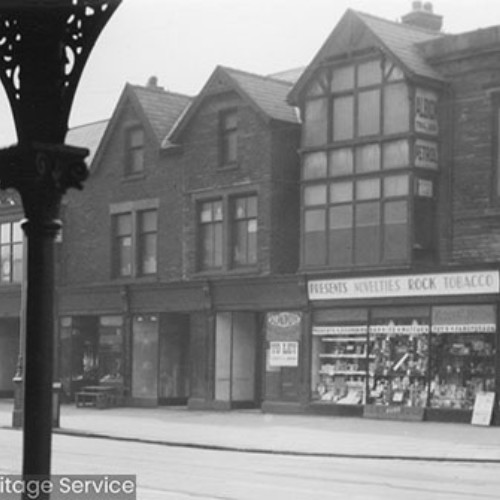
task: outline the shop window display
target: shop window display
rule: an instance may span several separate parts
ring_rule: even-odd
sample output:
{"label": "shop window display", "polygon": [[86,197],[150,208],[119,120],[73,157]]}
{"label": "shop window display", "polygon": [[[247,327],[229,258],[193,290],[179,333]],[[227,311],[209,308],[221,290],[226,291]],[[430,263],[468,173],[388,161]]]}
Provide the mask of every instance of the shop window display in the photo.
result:
{"label": "shop window display", "polygon": [[448,333],[434,334],[432,343],[433,347],[433,377],[431,383],[431,395],[430,406],[437,408],[444,408],[473,409],[476,393],[483,391],[495,391],[494,334],[490,333],[472,333],[464,334]]}
{"label": "shop window display", "polygon": [[488,305],[484,306],[463,306],[437,307],[433,309],[431,376],[430,406],[434,408],[446,408],[472,410],[477,393],[483,391],[495,391],[495,358],[496,316],[495,307]]}
{"label": "shop window display", "polygon": [[314,339],[313,346],[315,353],[316,366],[313,372],[313,398],[318,401],[329,403],[357,405],[366,403],[366,381],[368,357],[367,348],[367,325],[344,325],[342,326],[315,326],[313,330]]}
{"label": "shop window display", "polygon": [[415,407],[422,407],[426,406],[428,390],[428,341],[429,325],[415,320],[407,321],[403,320],[370,326],[369,402],[378,405],[399,405]]}

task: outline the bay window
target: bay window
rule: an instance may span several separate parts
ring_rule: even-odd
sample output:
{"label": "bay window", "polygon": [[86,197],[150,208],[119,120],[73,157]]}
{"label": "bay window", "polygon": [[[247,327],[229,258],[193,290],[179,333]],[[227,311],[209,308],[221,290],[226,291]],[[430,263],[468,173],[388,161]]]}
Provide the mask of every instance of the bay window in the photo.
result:
{"label": "bay window", "polygon": [[[438,167],[438,144],[434,137],[438,129],[436,113],[423,116],[417,102],[424,97],[437,105],[437,92],[410,86],[402,70],[386,58],[353,62],[341,66],[321,69],[310,86],[304,104],[302,171],[302,267],[339,267],[394,265],[409,262],[414,249],[419,249],[418,257],[432,255],[432,228],[428,233],[427,241],[414,231],[420,220],[432,218],[434,173]],[[426,185],[431,186],[426,190],[419,188]],[[414,214],[417,209],[423,213]]]}

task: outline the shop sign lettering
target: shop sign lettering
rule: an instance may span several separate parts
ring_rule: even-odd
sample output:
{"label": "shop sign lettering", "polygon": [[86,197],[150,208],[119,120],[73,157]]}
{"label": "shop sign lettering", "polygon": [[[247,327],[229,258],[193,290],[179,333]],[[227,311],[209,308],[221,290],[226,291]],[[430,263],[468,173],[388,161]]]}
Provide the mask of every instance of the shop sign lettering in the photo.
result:
{"label": "shop sign lettering", "polygon": [[270,367],[298,367],[298,342],[292,342],[272,341],[269,345],[269,363]]}
{"label": "shop sign lettering", "polygon": [[415,157],[415,166],[423,168],[436,169],[438,168],[438,147],[437,143],[429,141],[418,139],[415,143],[414,153]]}
{"label": "shop sign lettering", "polygon": [[421,89],[417,88],[415,98],[415,131],[431,135],[437,135],[439,130],[438,125],[437,109],[438,97],[437,93],[429,90]]}
{"label": "shop sign lettering", "polygon": [[496,294],[500,292],[499,271],[478,271],[474,272],[451,273],[369,278],[358,278],[323,280],[312,280],[308,282],[308,292],[309,300],[330,300],[387,297],[445,296],[450,295]]}

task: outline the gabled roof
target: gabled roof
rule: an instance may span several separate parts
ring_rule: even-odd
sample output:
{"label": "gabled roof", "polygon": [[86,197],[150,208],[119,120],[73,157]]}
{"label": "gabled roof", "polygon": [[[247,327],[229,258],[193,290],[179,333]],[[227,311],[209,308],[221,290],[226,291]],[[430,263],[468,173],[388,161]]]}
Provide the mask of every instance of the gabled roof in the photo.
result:
{"label": "gabled roof", "polygon": [[214,71],[201,91],[183,115],[165,141],[164,146],[171,142],[175,142],[197,111],[206,98],[221,92],[234,91],[241,96],[244,101],[248,102],[265,121],[277,120],[286,122],[299,123],[299,119],[295,109],[287,103],[286,98],[292,87],[290,82],[254,74],[234,69],[218,66]]}
{"label": "gabled roof", "polygon": [[135,95],[157,137],[161,143],[176,122],[178,118],[191,101],[191,97],[184,95],[165,91],[159,87],[146,87],[131,85],[131,90]]}
{"label": "gabled roof", "polygon": [[127,83],[124,88],[112,116],[98,149],[96,156],[96,162],[104,151],[111,136],[121,117],[123,111],[128,105],[132,106],[138,118],[144,127],[157,142],[159,148],[164,139],[169,133],[171,129],[189,105],[191,101],[191,97],[184,95],[163,90],[161,87],[153,86],[144,87]]}
{"label": "gabled roof", "polygon": [[86,160],[87,164],[91,167],[96,152],[103,137],[109,122],[109,119],[99,121],[74,127],[69,129],[66,138],[66,143],[71,146],[75,146],[85,148],[89,150],[89,154]]}
{"label": "gabled roof", "polygon": [[376,47],[395,59],[408,75],[428,78],[438,81],[443,81],[443,77],[427,62],[419,49],[418,44],[446,36],[442,33],[424,29],[408,24],[391,21],[348,9],[312,61],[296,83],[289,96],[289,102],[295,102],[314,71],[322,61],[332,58],[349,54],[353,51]]}

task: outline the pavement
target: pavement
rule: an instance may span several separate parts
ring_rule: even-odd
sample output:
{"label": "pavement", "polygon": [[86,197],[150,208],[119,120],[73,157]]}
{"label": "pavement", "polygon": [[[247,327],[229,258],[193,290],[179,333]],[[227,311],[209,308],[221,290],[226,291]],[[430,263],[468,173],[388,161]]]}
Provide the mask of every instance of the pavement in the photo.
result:
{"label": "pavement", "polygon": [[[343,417],[308,415],[265,414],[258,410],[241,410],[228,412],[194,411],[179,407],[135,408],[110,408],[101,410],[93,408],[77,408],[73,405],[61,405],[60,426],[55,433],[106,439],[134,441],[162,445],[244,452],[319,456],[434,461],[500,463],[500,427],[491,427],[451,423],[393,421],[353,417]],[[0,400],[0,428],[12,430],[12,400]]]}

